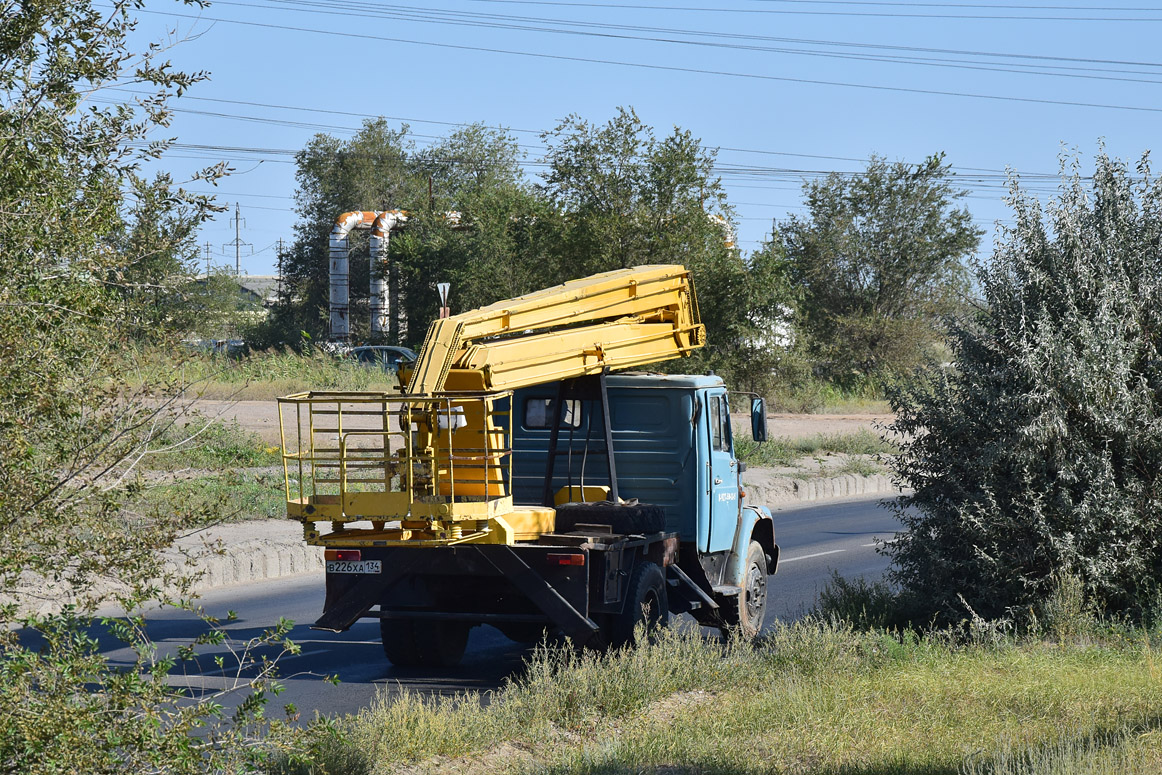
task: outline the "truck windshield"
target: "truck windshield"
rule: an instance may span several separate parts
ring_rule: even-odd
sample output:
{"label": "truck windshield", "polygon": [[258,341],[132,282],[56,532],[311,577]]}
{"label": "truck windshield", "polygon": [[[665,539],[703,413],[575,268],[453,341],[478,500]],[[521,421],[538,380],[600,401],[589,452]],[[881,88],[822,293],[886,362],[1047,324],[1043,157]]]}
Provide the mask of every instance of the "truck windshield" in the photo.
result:
{"label": "truck windshield", "polygon": [[[524,427],[531,429],[552,427],[554,419],[555,399],[531,398],[525,402],[524,421]],[[580,426],[580,401],[576,399],[566,399],[563,404],[561,426],[567,428],[576,428]]]}

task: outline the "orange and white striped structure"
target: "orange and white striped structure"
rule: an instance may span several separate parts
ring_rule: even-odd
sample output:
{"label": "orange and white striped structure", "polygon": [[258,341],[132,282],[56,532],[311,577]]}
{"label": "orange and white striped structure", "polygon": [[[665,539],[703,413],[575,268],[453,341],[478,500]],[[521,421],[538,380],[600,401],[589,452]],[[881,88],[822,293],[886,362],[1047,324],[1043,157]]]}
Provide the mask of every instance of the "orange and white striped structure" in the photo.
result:
{"label": "orange and white striped structure", "polygon": [[[370,331],[373,338],[379,338],[387,334],[389,310],[387,259],[390,235],[407,224],[409,216],[405,210],[386,210],[382,211],[353,211],[344,213],[337,218],[329,236],[329,309],[330,315],[329,338],[333,341],[346,341],[350,335],[350,294],[349,236],[352,230],[370,230],[370,286],[369,291]],[[462,226],[460,212],[450,211],[443,213],[444,220],[454,228]]]}
{"label": "orange and white striped structure", "polygon": [[330,339],[334,341],[346,341],[350,334],[350,294],[349,235],[353,229],[370,229],[370,293],[371,333],[374,338],[385,334],[387,317],[389,312],[386,273],[383,267],[391,232],[407,222],[407,213],[400,210],[382,211],[355,211],[344,213],[337,219],[331,231],[329,241],[329,283]]}

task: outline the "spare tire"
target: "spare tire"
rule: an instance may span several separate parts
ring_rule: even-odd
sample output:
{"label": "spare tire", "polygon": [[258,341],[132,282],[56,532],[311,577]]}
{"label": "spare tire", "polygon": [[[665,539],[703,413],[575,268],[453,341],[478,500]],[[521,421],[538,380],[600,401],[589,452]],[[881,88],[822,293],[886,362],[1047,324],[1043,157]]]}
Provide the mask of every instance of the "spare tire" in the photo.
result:
{"label": "spare tire", "polygon": [[555,532],[559,533],[573,531],[578,524],[592,524],[609,525],[615,534],[652,534],[665,529],[666,517],[664,508],[656,505],[642,504],[633,501],[621,504],[606,501],[583,503],[567,503],[557,506]]}

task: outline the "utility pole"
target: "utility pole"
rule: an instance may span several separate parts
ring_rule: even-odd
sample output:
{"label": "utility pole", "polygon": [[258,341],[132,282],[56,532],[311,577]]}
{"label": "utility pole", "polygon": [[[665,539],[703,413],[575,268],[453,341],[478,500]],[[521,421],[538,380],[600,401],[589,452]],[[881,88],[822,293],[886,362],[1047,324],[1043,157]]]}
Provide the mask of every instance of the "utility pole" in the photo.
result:
{"label": "utility pole", "polygon": [[206,276],[208,280],[211,271],[211,267],[212,245],[210,241],[206,241],[203,246],[204,257],[206,264]]}
{"label": "utility pole", "polygon": [[253,255],[253,246],[251,243],[242,241],[240,235],[240,231],[243,221],[240,217],[240,206],[236,201],[235,210],[235,215],[231,220],[234,226],[236,235],[234,240],[225,244],[223,247],[233,247],[235,251],[236,265],[236,276],[240,276],[240,261],[241,249],[244,245],[250,248],[250,254]]}

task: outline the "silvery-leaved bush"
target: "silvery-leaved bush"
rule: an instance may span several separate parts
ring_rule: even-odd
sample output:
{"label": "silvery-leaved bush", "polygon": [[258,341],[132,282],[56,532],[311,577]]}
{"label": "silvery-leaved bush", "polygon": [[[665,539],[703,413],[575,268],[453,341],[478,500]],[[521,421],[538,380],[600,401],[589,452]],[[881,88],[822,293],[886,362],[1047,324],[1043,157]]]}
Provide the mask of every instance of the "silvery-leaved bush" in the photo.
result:
{"label": "silvery-leaved bush", "polygon": [[1063,576],[1079,578],[1095,611],[1150,615],[1162,573],[1162,422],[1160,418],[1162,303],[1162,184],[1151,175],[1146,155],[1133,170],[1100,150],[1092,178],[1081,174],[1075,161],[1067,167],[1059,190],[1044,206],[1013,175],[1010,199],[1014,223],[1001,227],[994,255],[975,267],[980,300],[975,312],[951,326],[952,363],[926,370],[891,392],[903,449],[895,464],[899,481],[915,491],[895,504],[906,531],[889,550],[895,562],[894,580],[931,611],[956,621],[969,615],[966,606],[986,618],[1039,609]]}

